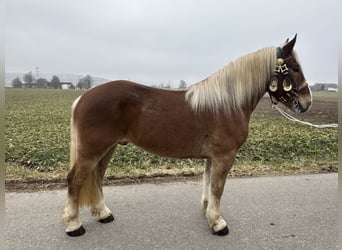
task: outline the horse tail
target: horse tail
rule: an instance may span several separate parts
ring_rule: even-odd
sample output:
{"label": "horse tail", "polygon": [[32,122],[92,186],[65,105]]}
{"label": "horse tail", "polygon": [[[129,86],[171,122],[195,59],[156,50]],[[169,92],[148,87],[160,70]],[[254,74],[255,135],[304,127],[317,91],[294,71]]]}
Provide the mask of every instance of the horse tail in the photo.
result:
{"label": "horse tail", "polygon": [[71,138],[70,145],[70,169],[72,169],[74,165],[77,158],[77,133],[74,120],[74,115],[75,109],[80,98],[79,96],[73,103],[72,105],[72,109],[70,125],[70,140]]}
{"label": "horse tail", "polygon": [[102,157],[98,162],[93,163],[93,169],[84,182],[80,190],[79,199],[79,206],[81,207],[86,206],[90,206],[94,215],[96,210],[100,208],[104,205],[103,196],[102,184],[105,172],[108,164],[115,149],[115,146],[111,147]]}
{"label": "horse tail", "polygon": [[102,177],[100,173],[100,169],[97,165],[91,173],[90,173],[88,177],[84,182],[80,190],[79,199],[79,206],[82,207],[86,206],[88,207],[95,208],[100,205],[102,200],[103,200],[102,183]]}

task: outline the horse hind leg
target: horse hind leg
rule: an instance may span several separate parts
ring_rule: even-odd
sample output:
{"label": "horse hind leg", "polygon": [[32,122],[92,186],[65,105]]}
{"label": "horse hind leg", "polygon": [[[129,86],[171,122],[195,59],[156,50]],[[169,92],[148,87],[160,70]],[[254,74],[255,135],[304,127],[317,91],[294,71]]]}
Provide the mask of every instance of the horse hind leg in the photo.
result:
{"label": "horse hind leg", "polygon": [[65,231],[70,236],[79,236],[84,234],[85,230],[79,218],[80,197],[80,193],[83,185],[88,178],[90,174],[96,166],[96,161],[92,160],[76,160],[73,167],[68,174],[67,178],[68,184],[68,191],[66,205],[62,219],[63,222],[68,223],[68,226]]}
{"label": "horse hind leg", "polygon": [[[71,163],[72,167],[67,177],[68,185],[68,190],[66,206],[62,218],[63,222],[68,223],[68,227],[66,229],[66,233],[70,236],[79,236],[85,233],[85,231],[79,218],[79,208],[83,206],[88,206],[92,208],[96,208],[96,211],[99,211],[100,219],[105,222],[109,222],[114,220],[114,218],[111,214],[110,210],[104,205],[102,187],[102,181],[106,167],[110,159],[110,157],[113,152],[114,148],[105,150],[105,146],[102,150],[98,149],[97,153],[90,154],[88,151],[87,158],[78,157],[83,154],[71,154]],[[71,153],[75,152],[79,149],[72,149]],[[100,154],[100,150],[105,153]]]}
{"label": "horse hind leg", "polygon": [[73,113],[74,115],[74,110],[80,98],[79,96],[74,102],[72,106],[72,114],[70,126],[71,133],[70,154],[70,170],[67,177],[68,186],[68,190],[65,209],[64,208],[64,213],[62,216],[62,220],[64,223],[68,223],[68,227],[66,229],[66,233],[70,236],[79,236],[85,233],[85,231],[79,218],[79,193],[82,186],[82,183],[87,176],[89,169],[92,169],[97,163],[90,161],[77,161],[77,149],[78,151],[77,142],[77,131],[74,122]]}
{"label": "horse hind leg", "polygon": [[62,218],[63,222],[69,223],[66,232],[69,236],[79,236],[84,234],[85,230],[79,218],[79,208],[85,206],[89,206],[93,215],[99,216],[99,222],[104,223],[113,222],[114,218],[111,212],[105,204],[103,197],[102,182],[106,168],[109,162],[115,147],[109,149],[100,160],[85,160],[77,159],[74,164],[67,177],[68,183],[68,190],[67,201]]}
{"label": "horse hind leg", "polygon": [[114,216],[113,216],[111,211],[110,210],[105,204],[102,186],[102,184],[106,169],[111,159],[111,158],[116,146],[111,147],[108,151],[102,158],[97,165],[96,170],[94,170],[94,175],[96,175],[96,178],[93,178],[94,183],[91,185],[93,194],[90,196],[94,197],[92,200],[91,207],[90,209],[93,216],[98,216],[99,220],[99,222],[104,223],[108,223],[114,221]]}

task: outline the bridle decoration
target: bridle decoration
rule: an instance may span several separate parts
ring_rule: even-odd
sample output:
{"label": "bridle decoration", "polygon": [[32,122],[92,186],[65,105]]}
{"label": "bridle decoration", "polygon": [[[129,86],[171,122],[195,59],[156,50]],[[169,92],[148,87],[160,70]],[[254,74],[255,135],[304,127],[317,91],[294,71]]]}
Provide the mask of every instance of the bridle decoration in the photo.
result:
{"label": "bridle decoration", "polygon": [[282,53],[281,48],[278,48],[277,53],[277,62],[274,70],[273,71],[273,75],[270,80],[268,85],[267,92],[269,93],[272,103],[276,105],[279,101],[283,103],[287,101],[288,101],[291,96],[297,96],[297,91],[289,75],[289,69],[286,63],[286,62],[290,57],[283,59],[281,55]]}

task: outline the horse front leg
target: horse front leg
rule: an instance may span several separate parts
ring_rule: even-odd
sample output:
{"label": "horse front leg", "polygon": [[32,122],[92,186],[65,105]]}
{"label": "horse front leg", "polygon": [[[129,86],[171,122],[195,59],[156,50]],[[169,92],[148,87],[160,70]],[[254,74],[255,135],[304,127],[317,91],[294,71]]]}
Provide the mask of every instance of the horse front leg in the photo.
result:
{"label": "horse front leg", "polygon": [[205,169],[203,175],[203,188],[201,200],[201,205],[204,215],[206,215],[206,212],[208,204],[209,190],[210,181],[211,163],[211,159],[207,159],[206,162]]}
{"label": "horse front leg", "polygon": [[232,153],[227,156],[223,157],[215,158],[212,159],[212,164],[210,172],[210,178],[208,202],[206,213],[208,224],[213,233],[221,236],[228,235],[229,231],[226,221],[222,217],[220,209],[220,202],[226,181],[227,175],[234,161],[235,157],[235,153]]}

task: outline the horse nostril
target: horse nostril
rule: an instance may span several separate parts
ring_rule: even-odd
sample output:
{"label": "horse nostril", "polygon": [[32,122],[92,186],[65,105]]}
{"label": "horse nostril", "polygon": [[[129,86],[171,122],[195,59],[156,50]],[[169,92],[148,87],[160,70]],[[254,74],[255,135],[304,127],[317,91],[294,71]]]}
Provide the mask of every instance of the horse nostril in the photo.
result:
{"label": "horse nostril", "polygon": [[293,106],[297,109],[298,109],[300,105],[298,100],[294,100],[293,102]]}
{"label": "horse nostril", "polygon": [[298,100],[293,100],[292,105],[293,105],[293,109],[298,112],[302,113],[306,111],[306,108],[304,107],[303,106]]}

